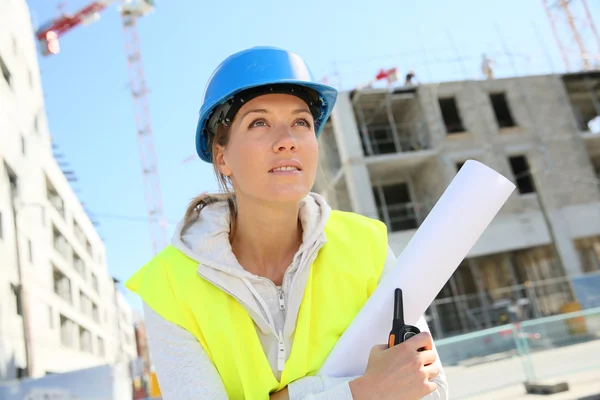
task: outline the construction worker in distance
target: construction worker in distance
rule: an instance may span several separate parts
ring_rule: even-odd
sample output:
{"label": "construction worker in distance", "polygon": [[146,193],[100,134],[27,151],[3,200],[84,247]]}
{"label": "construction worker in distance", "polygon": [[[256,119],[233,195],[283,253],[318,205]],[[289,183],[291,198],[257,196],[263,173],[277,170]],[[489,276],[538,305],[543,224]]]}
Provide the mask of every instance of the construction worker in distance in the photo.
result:
{"label": "construction worker in distance", "polygon": [[447,383],[424,317],[416,326],[424,332],[388,350],[387,345],[373,347],[364,376],[339,378],[316,375],[333,346],[375,289],[381,276],[396,262],[388,244],[386,227],[382,222],[352,213],[332,211],[322,196],[310,192],[315,179],[319,147],[317,139],[336,102],[337,90],[314,80],[305,62],[297,55],[278,48],[256,47],[231,55],[220,64],[210,78],[205,91],[196,132],[196,151],[202,160],[213,165],[223,193],[199,196],[191,202],[169,245],[132,276],[125,285],[142,298],[151,354],[163,400],[228,399],[448,399]]}

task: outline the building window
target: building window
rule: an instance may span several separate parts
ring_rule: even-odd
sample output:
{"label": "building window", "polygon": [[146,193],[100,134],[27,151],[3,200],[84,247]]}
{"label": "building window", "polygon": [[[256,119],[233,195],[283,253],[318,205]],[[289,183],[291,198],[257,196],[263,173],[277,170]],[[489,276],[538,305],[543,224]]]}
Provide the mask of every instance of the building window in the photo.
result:
{"label": "building window", "polygon": [[498,93],[496,94],[490,94],[490,99],[496,120],[499,128],[515,127],[515,123],[510,109],[504,93]]}
{"label": "building window", "polygon": [[60,214],[63,219],[65,218],[65,208],[64,201],[54,186],[49,179],[46,179],[46,190],[47,198],[50,203],[56,211]]}
{"label": "building window", "polygon": [[6,170],[9,182],[9,186],[11,191],[11,195],[14,196],[18,195],[19,187],[18,178],[15,172],[5,163],[5,170]]}
{"label": "building window", "polygon": [[29,263],[32,264],[34,263],[33,251],[32,244],[31,240],[29,238],[28,241],[28,255]]}
{"label": "building window", "polygon": [[76,221],[73,222],[74,228],[74,233],[76,238],[86,249],[86,250],[91,257],[92,255],[92,247],[90,243],[85,234],[80,226]]}
{"label": "building window", "polygon": [[24,136],[22,134],[21,137],[21,151],[22,155],[26,155],[26,140]]}
{"label": "building window", "polygon": [[96,293],[99,293],[99,289],[98,280],[96,276],[92,271],[91,274],[91,283],[93,288]]}
{"label": "building window", "polygon": [[74,333],[76,325],[73,321],[66,317],[60,314],[61,343],[67,347],[75,347],[75,338]]}
{"label": "building window", "polygon": [[86,276],[86,270],[84,261],[81,258],[74,250],[73,253],[73,264],[74,268],[77,272],[83,279],[87,281]]}
{"label": "building window", "polygon": [[509,158],[510,163],[512,172],[515,178],[517,187],[520,194],[534,193],[536,190],[527,159],[525,156],[519,155],[521,156],[514,156]]}
{"label": "building window", "polygon": [[12,292],[13,294],[15,307],[17,315],[23,316],[22,315],[22,304],[19,286],[12,284],[11,285]]}
{"label": "building window", "polygon": [[82,327],[79,327],[79,334],[80,350],[85,352],[92,353],[93,353],[92,344],[92,337],[90,331]]}
{"label": "building window", "polygon": [[405,183],[399,183],[390,185],[378,186],[373,188],[374,195],[380,219],[385,222],[391,232],[415,229],[418,225],[415,213],[415,204],[412,202],[408,187]]}
{"label": "building window", "polygon": [[10,87],[12,83],[12,76],[7,66],[3,60],[1,56],[0,57],[0,69],[2,73],[4,79],[7,83]]}
{"label": "building window", "polygon": [[97,339],[98,347],[98,355],[102,357],[106,356],[105,355],[104,341],[99,335]]}
{"label": "building window", "polygon": [[53,245],[55,250],[59,253],[67,260],[69,259],[71,251],[71,247],[66,239],[58,229],[53,224]]}
{"label": "building window", "polygon": [[80,310],[83,314],[87,316],[91,316],[91,301],[87,295],[85,295],[81,290],[80,292],[80,297],[79,301],[80,305]]}
{"label": "building window", "polygon": [[446,129],[447,133],[459,133],[465,131],[459,111],[454,97],[449,98],[440,98],[439,103],[443,119]]}
{"label": "building window", "polygon": [[58,268],[54,267],[53,270],[54,288],[54,292],[60,297],[72,304],[71,283],[68,277],[63,274]]}
{"label": "building window", "polygon": [[82,244],[84,244],[86,239],[84,234],[81,228],[77,222],[77,221],[74,220],[73,223],[74,234],[77,240]]}
{"label": "building window", "polygon": [[39,133],[39,116],[37,113],[34,117],[34,129],[35,133]]}
{"label": "building window", "polygon": [[99,323],[100,322],[99,309],[97,305],[93,302],[91,302],[92,306],[92,316],[93,320]]}

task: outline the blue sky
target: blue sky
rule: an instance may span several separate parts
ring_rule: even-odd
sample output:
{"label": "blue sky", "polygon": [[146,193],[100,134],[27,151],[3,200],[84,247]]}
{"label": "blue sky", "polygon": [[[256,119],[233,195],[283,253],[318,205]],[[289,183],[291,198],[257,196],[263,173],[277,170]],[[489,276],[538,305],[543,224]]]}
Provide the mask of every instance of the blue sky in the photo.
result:
{"label": "blue sky", "polygon": [[[398,67],[401,73],[413,68],[419,79],[425,82],[479,78],[481,54],[485,52],[495,59],[498,77],[561,71],[563,67],[541,0],[526,1],[426,0],[413,1],[383,0],[370,3],[364,0],[287,2],[271,0],[208,2],[196,0],[157,1],[157,11],[139,22],[146,78],[151,91],[150,104],[165,214],[168,221],[174,223],[182,216],[186,205],[195,194],[217,188],[210,165],[197,160],[183,165],[183,160],[194,153],[194,137],[197,114],[207,79],[218,63],[233,52],[256,45],[274,45],[294,51],[305,58],[317,79],[330,74],[330,83],[346,89],[371,79],[380,68]],[[99,232],[105,241],[109,272],[123,281],[153,256],[147,223],[144,192],[131,98],[127,87],[128,76],[120,18],[114,4],[102,13],[101,19],[88,26],[81,26],[61,38],[61,54],[39,59],[50,131],[79,178],[80,197],[100,223]],[[35,24],[41,24],[57,16],[57,0],[27,0]],[[87,4],[88,0],[67,1],[66,10],[73,11]],[[139,308],[139,300],[124,290],[134,308]],[[591,1],[592,14],[599,15],[600,3]]]}

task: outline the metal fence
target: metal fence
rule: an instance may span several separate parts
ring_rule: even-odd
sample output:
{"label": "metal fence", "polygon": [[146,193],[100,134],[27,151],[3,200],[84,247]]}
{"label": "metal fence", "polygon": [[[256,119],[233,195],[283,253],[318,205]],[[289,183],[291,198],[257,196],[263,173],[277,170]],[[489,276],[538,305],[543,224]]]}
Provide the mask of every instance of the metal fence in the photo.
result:
{"label": "metal fence", "polygon": [[523,321],[561,314],[571,311],[600,307],[600,271],[573,277],[562,277],[530,282],[498,289],[484,290],[480,292],[436,299],[428,311],[430,327],[434,336],[439,339],[450,336],[507,324],[512,322]]}
{"label": "metal fence", "polygon": [[596,308],[509,324],[436,341],[436,346],[447,375],[453,399],[460,399],[529,382],[543,381],[548,379],[561,380],[573,375],[588,376],[591,381],[600,381],[600,307]]}

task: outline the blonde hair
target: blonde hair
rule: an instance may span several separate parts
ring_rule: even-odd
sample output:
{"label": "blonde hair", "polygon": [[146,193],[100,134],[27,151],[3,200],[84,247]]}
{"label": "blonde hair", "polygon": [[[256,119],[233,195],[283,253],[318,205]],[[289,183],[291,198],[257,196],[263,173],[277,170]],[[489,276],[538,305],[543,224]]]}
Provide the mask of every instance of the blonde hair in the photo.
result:
{"label": "blonde hair", "polygon": [[215,157],[216,153],[217,145],[225,147],[227,145],[230,137],[230,130],[228,126],[220,125],[217,129],[211,143],[212,155],[213,155],[212,162],[216,178],[220,189],[220,193],[203,193],[193,198],[186,210],[184,218],[184,222],[186,226],[196,219],[203,208],[215,203],[222,201],[227,201],[230,213],[230,235],[233,234],[235,226],[235,218],[237,214],[236,199],[231,182],[230,178],[224,175],[219,171]]}

